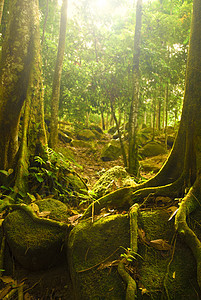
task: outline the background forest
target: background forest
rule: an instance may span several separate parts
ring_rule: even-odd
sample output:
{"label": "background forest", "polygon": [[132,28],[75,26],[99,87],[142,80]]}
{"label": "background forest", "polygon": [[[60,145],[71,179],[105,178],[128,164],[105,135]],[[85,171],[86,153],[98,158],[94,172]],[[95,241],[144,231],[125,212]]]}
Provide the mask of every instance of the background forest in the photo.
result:
{"label": "background forest", "polygon": [[[18,291],[18,299],[125,299],[166,299],[199,299],[201,282],[200,227],[200,176],[201,172],[200,153],[200,52],[199,48],[200,26],[199,14],[201,7],[198,0],[76,0],[2,0],[0,4],[0,235],[0,298],[11,297]],[[198,212],[191,219],[188,215],[193,211]]]}

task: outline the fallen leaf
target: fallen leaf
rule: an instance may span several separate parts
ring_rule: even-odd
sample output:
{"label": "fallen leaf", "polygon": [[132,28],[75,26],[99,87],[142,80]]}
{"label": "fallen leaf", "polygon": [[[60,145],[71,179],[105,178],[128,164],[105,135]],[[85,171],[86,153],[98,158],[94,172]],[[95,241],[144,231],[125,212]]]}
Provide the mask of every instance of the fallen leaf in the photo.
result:
{"label": "fallen leaf", "polygon": [[77,223],[79,218],[83,215],[82,214],[78,214],[73,216],[72,216],[68,218],[68,220],[72,225],[76,225],[74,224]]}
{"label": "fallen leaf", "polygon": [[172,220],[172,219],[177,213],[179,209],[178,207],[171,215],[169,219],[168,220],[168,221]]}
{"label": "fallen leaf", "polygon": [[37,213],[38,217],[44,217],[44,218],[50,215],[51,211],[41,211],[43,212],[39,212]]}
{"label": "fallen leaf", "polygon": [[0,228],[2,226],[4,219],[0,219]]}
{"label": "fallen leaf", "polygon": [[159,240],[153,240],[149,242],[150,245],[156,249],[159,250],[163,251],[164,250],[169,250],[171,249],[171,245],[166,241],[162,239],[157,239]]}
{"label": "fallen leaf", "polygon": [[15,280],[9,276],[4,276],[0,277],[0,278],[4,283],[9,284],[10,283],[14,284],[15,282]]}
{"label": "fallen leaf", "polygon": [[29,205],[33,211],[37,214],[39,213],[39,208],[37,204],[33,203],[32,203]]}
{"label": "fallen leaf", "polygon": [[172,278],[175,279],[175,276],[176,272],[173,272]]}

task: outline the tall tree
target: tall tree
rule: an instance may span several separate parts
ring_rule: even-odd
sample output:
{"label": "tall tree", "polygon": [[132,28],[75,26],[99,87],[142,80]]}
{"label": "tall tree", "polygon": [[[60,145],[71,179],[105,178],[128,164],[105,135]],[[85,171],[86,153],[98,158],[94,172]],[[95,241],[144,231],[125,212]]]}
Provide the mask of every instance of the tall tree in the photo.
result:
{"label": "tall tree", "polygon": [[[24,189],[24,185],[21,179],[26,179],[23,177],[27,174],[29,157],[38,153],[47,142],[45,133],[43,109],[43,92],[41,72],[40,37],[39,32],[39,20],[38,1],[34,0],[28,1],[21,0],[17,1],[10,1],[9,12],[9,21],[5,38],[3,43],[1,68],[0,77],[0,169],[15,169],[15,184],[18,190]],[[20,117],[23,117],[22,136],[19,142]]]}
{"label": "tall tree", "polygon": [[137,120],[138,112],[139,92],[139,88],[140,72],[139,68],[140,52],[140,39],[141,35],[142,17],[142,0],[138,0],[137,2],[136,11],[136,20],[135,31],[134,42],[133,65],[133,83],[132,81],[133,87],[131,105],[130,109],[129,122],[129,142],[128,163],[128,167],[129,173],[138,176],[139,166],[138,157],[137,134]]}
{"label": "tall tree", "polygon": [[53,83],[52,95],[51,104],[51,114],[50,135],[50,139],[49,143],[51,147],[55,149],[57,145],[58,135],[58,114],[59,108],[60,86],[62,70],[65,48],[65,42],[67,23],[67,6],[68,0],[63,0],[61,11],[60,31],[58,49],[57,53],[57,57],[55,69]]}

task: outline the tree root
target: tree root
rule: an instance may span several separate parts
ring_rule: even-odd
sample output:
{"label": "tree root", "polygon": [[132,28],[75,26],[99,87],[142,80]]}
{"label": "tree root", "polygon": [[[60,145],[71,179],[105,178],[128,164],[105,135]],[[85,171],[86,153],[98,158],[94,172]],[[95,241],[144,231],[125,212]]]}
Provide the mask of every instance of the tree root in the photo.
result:
{"label": "tree root", "polygon": [[63,230],[71,229],[70,228],[71,224],[65,224],[67,223],[60,222],[50,219],[42,218],[38,217],[34,211],[28,206],[24,204],[11,204],[4,206],[4,210],[8,209],[17,210],[21,210],[28,214],[34,222],[40,223],[42,225],[46,225],[44,224],[51,226],[59,228]]}
{"label": "tree root", "polygon": [[[184,182],[184,177],[183,175],[173,183],[164,186],[150,187],[145,187],[145,184],[140,185],[133,187],[126,187],[119,189],[100,198],[93,203],[94,207],[94,214],[98,214],[102,208],[115,208],[120,209],[122,208],[127,209],[131,207],[134,203],[138,203],[150,194],[152,194],[155,196],[165,196],[174,197],[178,196],[178,193],[182,191],[183,186]],[[83,214],[82,219],[86,218],[91,217],[92,213],[92,203]]]}
{"label": "tree root", "polygon": [[[132,256],[136,254],[138,248],[137,244],[138,230],[137,220],[138,216],[139,205],[138,204],[134,204],[131,208],[129,213],[130,217],[130,246],[131,250],[129,251],[127,255],[131,255]],[[126,283],[127,284],[126,295],[126,300],[131,300],[135,299],[135,296],[137,292],[137,285],[135,281],[128,273],[125,268],[125,263],[126,265],[127,261],[125,257],[119,262],[118,267],[118,271],[122,278]]]}
{"label": "tree root", "polygon": [[184,239],[186,243],[190,248],[191,249],[196,260],[197,266],[197,279],[199,287],[201,288],[201,243],[197,236],[196,235],[188,226],[186,220],[187,216],[192,212],[199,206],[201,206],[200,202],[198,199],[197,194],[201,196],[199,184],[200,182],[200,177],[199,179],[197,178],[193,186],[189,191],[188,193],[183,199],[181,203],[175,219],[175,225],[176,229],[178,232]]}
{"label": "tree root", "polygon": [[83,220],[92,216],[92,205],[94,205],[94,214],[98,214],[102,208],[125,208],[125,207],[129,208],[130,206],[129,201],[130,203],[130,198],[133,192],[134,187],[125,187],[117,190],[102,197],[97,200],[92,204],[89,205],[89,206],[84,213],[82,217]]}

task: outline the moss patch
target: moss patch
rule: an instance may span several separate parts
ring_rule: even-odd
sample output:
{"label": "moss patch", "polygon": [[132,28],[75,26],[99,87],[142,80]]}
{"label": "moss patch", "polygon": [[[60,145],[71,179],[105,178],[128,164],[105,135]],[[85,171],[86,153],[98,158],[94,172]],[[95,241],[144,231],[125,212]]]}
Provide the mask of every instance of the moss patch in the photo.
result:
{"label": "moss patch", "polygon": [[111,270],[107,269],[97,270],[98,266],[85,272],[78,272],[87,269],[103,261],[114,252],[116,252],[107,260],[112,261],[119,258],[119,254],[123,252],[123,249],[119,248],[120,246],[127,247],[129,246],[129,234],[128,236],[129,226],[127,216],[116,215],[100,219],[92,224],[91,221],[86,221],[79,224],[72,230],[69,239],[69,261],[76,299],[124,299],[125,286],[115,267]]}
{"label": "moss patch", "polygon": [[136,185],[135,183],[130,176],[123,167],[119,166],[115,166],[104,173],[96,183],[93,188],[93,192],[94,192],[96,196],[94,197],[99,198],[103,196],[108,193],[112,192],[115,188],[116,189],[127,186],[132,186]]}
{"label": "moss patch", "polygon": [[65,238],[66,232],[58,228],[52,226],[44,225],[38,223],[33,220],[26,212],[22,211],[14,211],[7,216],[4,222],[4,227],[6,235],[6,238],[13,255],[17,260],[24,268],[33,270],[46,269],[52,266],[57,263],[61,255],[62,247]]}

